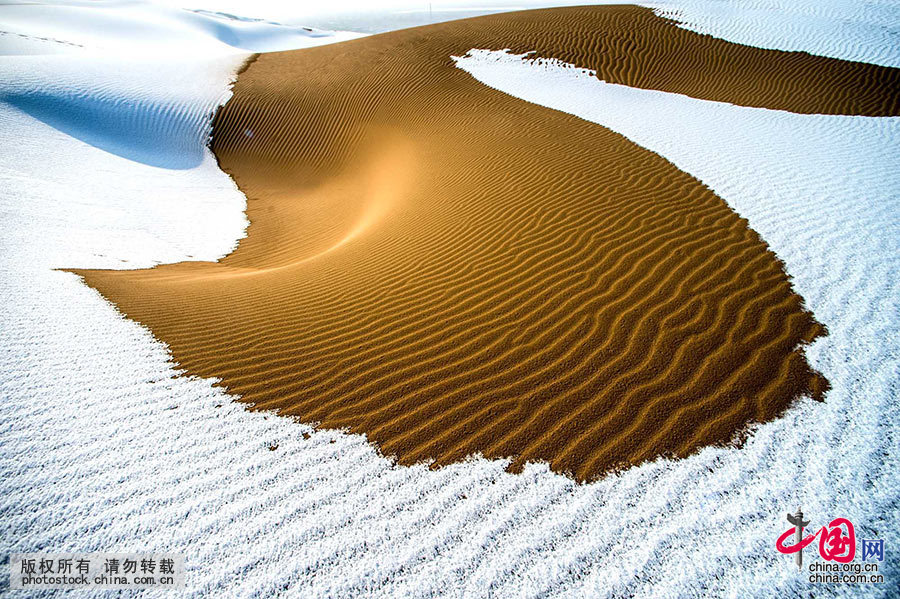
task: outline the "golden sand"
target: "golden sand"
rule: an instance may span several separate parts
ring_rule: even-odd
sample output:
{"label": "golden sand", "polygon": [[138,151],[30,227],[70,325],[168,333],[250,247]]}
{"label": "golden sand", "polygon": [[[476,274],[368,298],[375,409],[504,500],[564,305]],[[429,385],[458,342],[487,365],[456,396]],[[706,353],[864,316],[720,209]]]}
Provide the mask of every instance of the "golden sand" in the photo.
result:
{"label": "golden sand", "polygon": [[667,455],[684,456],[705,445],[728,442],[750,422],[773,420],[801,393],[822,394],[828,384],[806,364],[801,345],[823,334],[764,241],[713,192],[662,158],[597,125],[507,96],[475,81],[449,59],[475,48],[529,50],[594,70],[607,81],[753,106],[839,114],[897,114],[897,70],[812,56],[745,47],[689,32],[639,7],[601,7],[545,10],[489,16],[383,34],[330,46],[262,55],[240,75],[233,98],[215,119],[213,150],[248,198],[249,234],[232,254],[217,263],[184,263],[136,271],[78,271],[86,281],[170,346],[175,358],[192,374],[220,378],[230,391],[258,407],[367,435],[383,452],[406,464],[426,460],[443,465],[473,454],[514,458],[513,470],[534,459],[586,481],[612,468]]}

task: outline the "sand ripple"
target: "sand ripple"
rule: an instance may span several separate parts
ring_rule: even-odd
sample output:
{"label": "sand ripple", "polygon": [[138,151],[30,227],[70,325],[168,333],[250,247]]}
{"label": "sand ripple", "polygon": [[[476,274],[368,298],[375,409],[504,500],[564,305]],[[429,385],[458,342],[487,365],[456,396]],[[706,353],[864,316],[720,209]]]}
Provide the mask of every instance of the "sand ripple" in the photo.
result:
{"label": "sand ripple", "polygon": [[240,76],[232,99],[215,120],[213,150],[247,196],[250,230],[235,252],[217,263],[184,263],[140,271],[81,271],[87,281],[169,345],[178,361],[195,374],[216,377],[246,401],[328,427],[362,433],[404,464],[425,460],[444,465],[478,452],[488,457],[515,457],[512,469],[538,459],[581,480],[664,454],[684,456],[707,444],[728,442],[750,422],[771,420],[801,393],[822,394],[828,384],[806,364],[801,346],[824,332],[793,290],[781,264],[758,235],[713,192],[663,158],[598,125],[521,101],[485,87],[454,67],[450,57],[476,47],[530,51],[596,70],[606,80],[744,105],[833,114],[896,114],[896,69],[740,46],[686,31],[646,10],[627,7],[559,9],[487,17],[385,34],[328,47],[263,55]]}

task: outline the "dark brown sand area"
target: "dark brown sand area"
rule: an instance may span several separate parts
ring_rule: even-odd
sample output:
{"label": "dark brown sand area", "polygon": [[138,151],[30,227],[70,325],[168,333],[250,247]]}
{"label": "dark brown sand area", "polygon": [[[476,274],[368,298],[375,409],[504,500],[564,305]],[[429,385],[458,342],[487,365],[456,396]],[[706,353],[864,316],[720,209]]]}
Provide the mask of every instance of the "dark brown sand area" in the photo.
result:
{"label": "dark brown sand area", "polygon": [[249,231],[235,252],[216,263],[184,263],[134,271],[76,270],[127,316],[149,327],[191,374],[216,378],[245,401],[325,427],[360,432],[403,464],[426,460],[442,466],[474,454],[514,458],[512,469],[540,459],[582,481],[662,455],[685,456],[707,445],[731,442],[750,423],[774,419],[799,395],[821,397],[828,385],[806,362],[801,346],[824,333],[761,238],[715,194],[669,162],[603,127],[493,91],[454,66],[450,57],[477,48],[524,50],[594,69],[608,81],[746,105],[804,112],[877,115],[898,114],[897,70],[794,53],[753,49],[688,32],[640,7],[599,7],[545,10],[496,15],[394,32],[318,48],[261,55],[239,76],[233,99],[216,115],[212,150],[248,198]]}

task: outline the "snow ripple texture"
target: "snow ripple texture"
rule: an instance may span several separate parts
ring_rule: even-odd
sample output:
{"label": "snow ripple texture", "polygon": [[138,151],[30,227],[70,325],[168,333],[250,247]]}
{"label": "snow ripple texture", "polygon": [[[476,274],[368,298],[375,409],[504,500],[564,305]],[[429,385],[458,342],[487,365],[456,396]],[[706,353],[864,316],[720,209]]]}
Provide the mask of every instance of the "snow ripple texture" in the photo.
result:
{"label": "snow ripple texture", "polygon": [[[395,468],[358,436],[311,429],[272,415],[248,412],[208,380],[181,375],[163,345],[60,267],[132,268],[186,259],[215,259],[229,252],[245,227],[243,197],[201,144],[208,121],[190,116],[194,130],[176,115],[204,115],[222,99],[242,55],[163,64],[126,81],[111,61],[76,84],[65,80],[80,67],[43,58],[0,58],[0,91],[5,99],[33,95],[34,106],[0,100],[0,299],[0,569],[13,551],[168,551],[184,553],[188,566],[186,596],[567,597],[648,597],[889,596],[897,585],[896,560],[884,562],[884,586],[809,586],[774,548],[774,539],[788,526],[783,515],[800,503],[817,525],[838,514],[855,521],[859,536],[875,535],[898,547],[898,479],[897,402],[900,361],[898,225],[897,119],[808,116],[713,104],[645,90],[614,89],[561,65],[538,67],[513,56],[473,54],[458,64],[496,88],[603,123],[661,154],[716,189],[774,247],[817,317],[831,332],[808,352],[834,385],[824,405],[804,400],[783,419],[760,427],[742,450],[709,448],[685,461],[661,460],[582,486],[536,463],[519,475],[504,473],[505,462],[477,459],[432,471],[423,466]],[[144,118],[160,137],[154,159],[115,126],[101,132],[88,126],[102,113],[132,132]],[[88,106],[75,127],[45,117],[45,101]],[[808,36],[811,52],[820,48],[839,20],[824,12],[822,23]],[[876,60],[892,53],[874,36],[854,54]],[[771,35],[750,19],[743,37]]]}
{"label": "snow ripple texture", "polygon": [[818,2],[773,0],[747,0],[737,3],[732,0],[682,0],[646,4],[658,15],[675,20],[684,28],[744,45],[789,51],[803,51],[823,56],[895,67],[900,66],[900,23],[897,0],[822,0]]}

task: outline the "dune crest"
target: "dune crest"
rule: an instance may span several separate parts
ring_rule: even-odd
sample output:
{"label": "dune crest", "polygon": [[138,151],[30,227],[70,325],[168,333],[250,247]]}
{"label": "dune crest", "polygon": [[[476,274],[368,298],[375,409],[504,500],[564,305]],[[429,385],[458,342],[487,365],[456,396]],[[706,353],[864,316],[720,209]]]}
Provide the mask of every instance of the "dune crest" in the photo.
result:
{"label": "dune crest", "polygon": [[235,252],[216,263],[183,263],[139,271],[80,271],[85,280],[169,345],[176,359],[193,374],[218,377],[246,402],[328,427],[360,432],[402,463],[458,461],[473,453],[513,459],[513,470],[532,460],[547,460],[553,469],[588,481],[613,468],[667,455],[685,456],[705,445],[729,442],[750,422],[772,420],[802,393],[821,397],[828,383],[807,365],[801,346],[825,332],[792,289],[780,263],[759,236],[715,194],[669,162],[603,127],[516,99],[482,85],[454,66],[451,57],[475,48],[511,48],[596,69],[601,78],[703,98],[801,112],[894,114],[898,100],[890,91],[896,69],[740,46],[683,30],[648,10],[629,7],[597,7],[503,14],[401,31],[315,49],[262,55],[241,74],[231,99],[214,122],[213,150],[248,198],[250,229]]}

